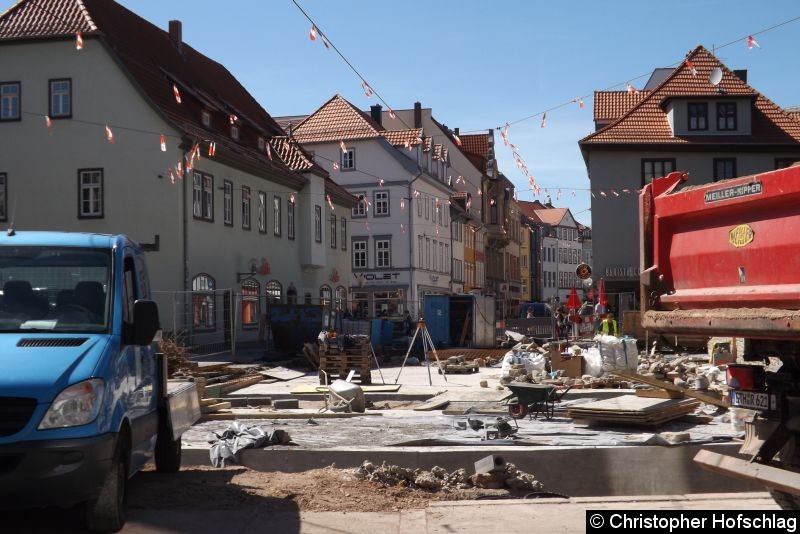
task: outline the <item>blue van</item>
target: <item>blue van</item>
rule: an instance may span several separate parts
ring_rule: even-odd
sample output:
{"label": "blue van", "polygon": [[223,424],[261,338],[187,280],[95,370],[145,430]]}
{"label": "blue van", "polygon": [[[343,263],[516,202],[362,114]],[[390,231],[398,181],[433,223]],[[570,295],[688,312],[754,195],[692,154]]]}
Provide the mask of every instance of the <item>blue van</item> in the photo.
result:
{"label": "blue van", "polygon": [[123,527],[127,480],[153,458],[159,471],[174,472],[181,467],[181,434],[200,417],[199,400],[193,383],[168,384],[166,377],[166,364],[152,342],[159,329],[158,307],[150,298],[145,257],[140,247],[125,236],[48,232],[9,232],[0,236],[0,458],[0,507],[68,506],[85,502],[87,526],[94,531],[116,531]]}

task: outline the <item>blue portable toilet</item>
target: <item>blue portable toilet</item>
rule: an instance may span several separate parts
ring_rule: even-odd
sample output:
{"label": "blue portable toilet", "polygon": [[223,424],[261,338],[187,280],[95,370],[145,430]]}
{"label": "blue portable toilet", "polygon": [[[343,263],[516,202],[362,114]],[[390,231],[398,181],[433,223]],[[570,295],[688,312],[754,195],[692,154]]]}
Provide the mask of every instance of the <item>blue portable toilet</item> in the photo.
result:
{"label": "blue portable toilet", "polygon": [[450,298],[446,295],[426,295],[424,298],[424,318],[431,338],[437,348],[448,347],[450,340]]}
{"label": "blue portable toilet", "polygon": [[391,345],[393,339],[394,327],[393,322],[387,319],[384,319],[381,329],[381,344],[386,346]]}
{"label": "blue portable toilet", "polygon": [[379,347],[383,344],[382,339],[383,332],[382,327],[383,319],[373,319],[370,324],[370,341],[373,347]]}

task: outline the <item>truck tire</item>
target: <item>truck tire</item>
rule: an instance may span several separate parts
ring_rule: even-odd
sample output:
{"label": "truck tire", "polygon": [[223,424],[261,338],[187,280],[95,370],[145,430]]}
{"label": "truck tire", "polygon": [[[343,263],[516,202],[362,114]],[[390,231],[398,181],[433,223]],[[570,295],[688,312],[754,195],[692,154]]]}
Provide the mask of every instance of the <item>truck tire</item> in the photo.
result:
{"label": "truck tire", "polygon": [[[781,454],[787,452],[787,461],[781,459],[782,467],[785,469],[796,472],[800,472],[800,435],[795,435]],[[794,495],[777,490],[769,489],[771,496],[780,507],[785,510],[800,510],[800,496]]]}
{"label": "truck tire", "polygon": [[[155,462],[157,471],[161,473],[175,473],[180,470],[182,458],[182,441],[180,437],[176,440],[172,439],[171,431],[166,423],[160,424],[155,449]],[[162,417],[162,421],[166,420]]]}
{"label": "truck tire", "polygon": [[128,450],[125,435],[120,433],[119,441],[113,462],[99,495],[85,504],[86,510],[86,524],[89,531],[94,532],[116,532],[122,529],[126,521],[125,512],[125,505],[127,498],[128,467],[129,463]]}

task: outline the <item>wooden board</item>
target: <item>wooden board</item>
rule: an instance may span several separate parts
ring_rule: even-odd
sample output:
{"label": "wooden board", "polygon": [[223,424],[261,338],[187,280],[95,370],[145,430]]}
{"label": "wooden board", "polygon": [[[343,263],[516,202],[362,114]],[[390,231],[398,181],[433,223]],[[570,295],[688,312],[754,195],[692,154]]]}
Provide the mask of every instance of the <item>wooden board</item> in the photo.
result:
{"label": "wooden board", "polygon": [[210,413],[216,412],[222,410],[226,410],[231,408],[231,402],[220,402],[218,403],[209,405],[201,407],[201,412],[205,414]]}
{"label": "wooden board", "polygon": [[[327,393],[328,388],[325,386],[309,384],[307,385],[303,385],[297,386],[290,391],[290,394],[294,395]],[[388,384],[386,385],[368,385],[360,386],[365,393],[390,392],[396,392],[400,390],[401,385],[397,384],[394,385]]]}
{"label": "wooden board", "polygon": [[276,379],[282,381],[288,381],[305,376],[306,372],[297,371],[282,367],[276,367],[268,370],[260,370],[259,373],[264,376]]}
{"label": "wooden board", "polygon": [[656,390],[636,389],[635,392],[638,397],[652,398],[671,399],[680,399],[684,397],[684,394],[681,392],[660,389]]}
{"label": "wooden board", "polygon": [[696,399],[667,399],[639,397],[635,395],[626,395],[620,397],[572,406],[568,408],[567,415],[573,419],[598,423],[617,424],[656,425],[679,418],[692,412],[701,404]]}
{"label": "wooden board", "polygon": [[621,370],[615,370],[610,373],[632,380],[671,391],[682,392],[685,396],[694,398],[703,402],[721,407],[727,408],[731,407],[729,403],[719,398],[709,394],[677,386],[672,383],[666,382],[653,378],[643,376],[633,372]]}
{"label": "wooden board", "polygon": [[444,409],[451,402],[446,398],[438,397],[434,397],[434,398],[424,403],[413,408],[414,411],[429,411],[433,410]]}

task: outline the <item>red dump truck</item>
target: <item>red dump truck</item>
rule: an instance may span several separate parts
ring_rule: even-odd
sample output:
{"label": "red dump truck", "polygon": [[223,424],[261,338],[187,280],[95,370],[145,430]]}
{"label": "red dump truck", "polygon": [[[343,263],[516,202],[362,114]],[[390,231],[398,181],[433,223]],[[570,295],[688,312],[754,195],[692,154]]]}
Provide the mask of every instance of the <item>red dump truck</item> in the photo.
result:
{"label": "red dump truck", "polygon": [[640,197],[641,304],[642,326],[652,332],[690,335],[727,336],[745,339],[743,361],[727,368],[731,405],[757,411],[755,419],[746,425],[745,442],[738,458],[702,451],[694,458],[702,467],[736,478],[754,481],[765,486],[784,509],[800,509],[800,164],[784,169],[702,185],[681,187],[689,176],[676,171],[645,186]]}

